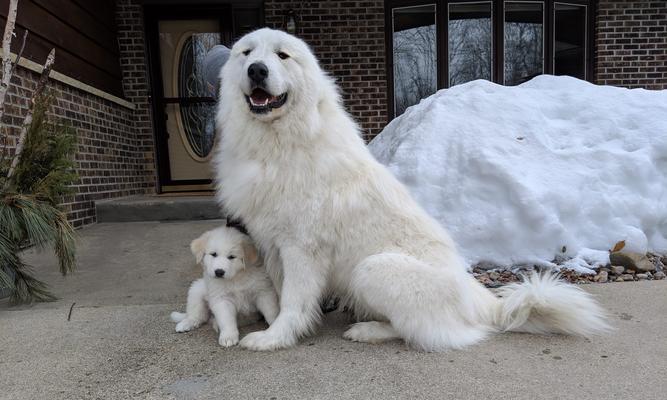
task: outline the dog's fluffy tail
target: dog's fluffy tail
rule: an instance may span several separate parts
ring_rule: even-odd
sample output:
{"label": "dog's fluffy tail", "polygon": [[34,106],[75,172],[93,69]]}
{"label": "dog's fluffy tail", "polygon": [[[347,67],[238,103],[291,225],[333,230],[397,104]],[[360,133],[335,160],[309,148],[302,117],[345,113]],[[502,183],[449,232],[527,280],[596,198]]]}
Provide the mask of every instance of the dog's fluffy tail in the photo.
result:
{"label": "dog's fluffy tail", "polygon": [[170,317],[173,322],[178,323],[184,320],[187,316],[187,314],[185,313],[177,312],[175,311],[171,313]]}
{"label": "dog's fluffy tail", "polygon": [[496,328],[506,331],[523,332],[543,334],[548,333],[556,333],[588,337],[606,332],[611,329],[607,322],[606,313],[590,294],[576,286],[559,280],[558,275],[535,273],[525,277],[524,282],[511,284],[501,288],[497,293],[501,298],[494,315]]}

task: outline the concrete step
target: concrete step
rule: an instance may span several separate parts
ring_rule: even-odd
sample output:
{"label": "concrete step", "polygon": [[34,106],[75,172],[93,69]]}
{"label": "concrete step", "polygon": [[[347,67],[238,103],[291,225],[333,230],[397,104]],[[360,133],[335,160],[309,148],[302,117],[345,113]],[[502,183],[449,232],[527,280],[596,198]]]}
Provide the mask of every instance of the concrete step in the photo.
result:
{"label": "concrete step", "polygon": [[220,209],[213,196],[133,196],[96,202],[97,222],[121,222],[185,220],[201,220],[218,219],[222,217]]}

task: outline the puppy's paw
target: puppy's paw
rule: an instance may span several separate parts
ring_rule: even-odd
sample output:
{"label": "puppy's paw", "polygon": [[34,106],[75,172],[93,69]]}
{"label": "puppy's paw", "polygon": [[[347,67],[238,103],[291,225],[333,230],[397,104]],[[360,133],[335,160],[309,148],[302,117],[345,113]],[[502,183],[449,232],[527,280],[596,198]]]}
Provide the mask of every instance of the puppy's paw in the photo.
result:
{"label": "puppy's paw", "polygon": [[239,336],[238,332],[222,332],[219,337],[218,341],[220,346],[225,347],[229,347],[234,346],[239,343]]}
{"label": "puppy's paw", "polygon": [[178,323],[182,321],[186,318],[187,314],[185,313],[177,312],[175,311],[171,313],[170,317],[173,322]]}
{"label": "puppy's paw", "polygon": [[177,324],[175,329],[177,333],[187,332],[192,330],[198,327],[198,325],[196,322],[186,318],[181,321]]}
{"label": "puppy's paw", "polygon": [[241,346],[247,349],[255,351],[271,351],[292,346],[296,344],[296,340],[291,338],[282,337],[272,334],[267,331],[259,331],[250,333],[243,338],[240,343]]}

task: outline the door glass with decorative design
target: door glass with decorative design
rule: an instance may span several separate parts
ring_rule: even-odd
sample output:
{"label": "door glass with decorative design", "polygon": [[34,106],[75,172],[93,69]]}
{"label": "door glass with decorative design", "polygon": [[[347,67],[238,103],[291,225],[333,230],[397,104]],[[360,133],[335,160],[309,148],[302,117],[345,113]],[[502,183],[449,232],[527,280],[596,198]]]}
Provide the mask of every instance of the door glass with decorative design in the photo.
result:
{"label": "door glass with decorative design", "polygon": [[172,181],[187,181],[212,179],[212,171],[209,164],[215,139],[215,88],[206,82],[203,63],[208,50],[221,42],[218,20],[159,20],[159,34],[160,56],[169,158],[169,167]]}

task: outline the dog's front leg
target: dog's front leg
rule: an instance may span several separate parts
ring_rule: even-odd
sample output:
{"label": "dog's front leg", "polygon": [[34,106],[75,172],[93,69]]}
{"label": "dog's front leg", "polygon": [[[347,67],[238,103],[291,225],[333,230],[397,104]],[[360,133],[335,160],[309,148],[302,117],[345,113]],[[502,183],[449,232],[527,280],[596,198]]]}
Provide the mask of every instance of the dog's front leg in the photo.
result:
{"label": "dog's front leg", "polygon": [[280,299],[280,311],[276,319],[267,330],[250,333],[241,340],[241,346],[252,350],[264,351],[279,349],[295,345],[299,338],[311,332],[320,317],[320,309],[319,302],[326,283],[327,271],[327,263],[316,258],[311,251],[306,251],[293,247],[288,247],[280,250],[283,267],[283,281]]}
{"label": "dog's front leg", "polygon": [[214,315],[220,331],[219,338],[219,344],[224,347],[228,347],[236,345],[239,341],[239,334],[236,317],[236,308],[230,301],[222,300],[224,301],[211,302],[210,304],[211,310]]}

